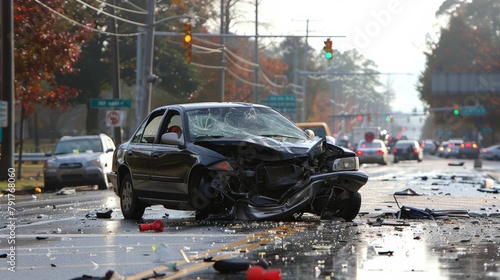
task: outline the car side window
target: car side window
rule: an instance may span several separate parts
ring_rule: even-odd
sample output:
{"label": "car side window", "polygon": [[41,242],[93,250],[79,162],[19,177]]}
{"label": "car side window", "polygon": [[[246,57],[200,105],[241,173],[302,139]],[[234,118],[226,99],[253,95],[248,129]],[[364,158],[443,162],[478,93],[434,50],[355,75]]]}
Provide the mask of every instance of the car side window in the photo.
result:
{"label": "car side window", "polygon": [[163,115],[164,111],[160,111],[154,115],[151,116],[148,121],[143,123],[137,132],[134,136],[132,142],[135,143],[146,143],[153,144],[157,135],[158,131]]}

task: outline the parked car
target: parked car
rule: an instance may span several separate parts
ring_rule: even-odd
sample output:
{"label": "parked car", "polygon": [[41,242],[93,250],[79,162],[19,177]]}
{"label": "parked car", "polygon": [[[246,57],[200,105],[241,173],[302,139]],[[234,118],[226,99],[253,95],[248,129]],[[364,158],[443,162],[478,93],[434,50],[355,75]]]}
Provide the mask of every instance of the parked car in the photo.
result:
{"label": "parked car", "polygon": [[50,152],[46,155],[50,156],[44,165],[43,171],[44,177],[44,188],[48,190],[53,190],[67,186],[74,186],[97,185],[99,189],[107,189],[109,180],[108,174],[111,170],[112,164],[113,152],[115,149],[115,145],[112,139],[103,133],[98,135],[74,136],[64,136],[56,144],[53,152]]}
{"label": "parked car", "polygon": [[439,143],[436,141],[432,139],[426,139],[421,142],[421,146],[423,150],[424,154],[426,154],[435,155],[437,152],[439,147]]}
{"label": "parked car", "polygon": [[387,156],[388,152],[387,148],[382,140],[377,139],[373,139],[372,141],[361,140],[356,150],[356,153],[358,156],[360,164],[365,163],[376,163],[384,165],[387,165]]}
{"label": "parked car", "polygon": [[466,141],[460,145],[460,148],[458,153],[457,158],[478,158],[480,153],[479,147],[476,142],[472,141]]}
{"label": "parked car", "polygon": [[445,158],[454,157],[459,157],[460,145],[464,143],[463,139],[457,138],[453,138],[449,140],[448,141],[448,145],[446,149],[445,150],[444,156]]}
{"label": "parked car", "polygon": [[489,160],[500,160],[500,144],[496,144],[498,145],[493,145],[486,148],[481,149],[480,152],[480,157]]}
{"label": "parked car", "polygon": [[399,140],[395,145],[393,149],[394,160],[394,164],[402,160],[416,160],[420,163],[423,159],[423,151],[418,141],[414,140]]}
{"label": "parked car", "polygon": [[[200,220],[222,216],[226,219],[251,220],[272,220],[291,219],[305,212],[313,213],[324,219],[341,218],[350,221],[357,215],[361,205],[361,197],[358,191],[368,180],[366,173],[358,170],[360,161],[354,152],[336,145],[328,136],[315,141],[307,133],[277,111],[267,106],[257,104],[208,102],[204,103],[178,104],[159,107],[149,113],[128,141],[118,146],[114,154],[112,171],[110,175],[114,191],[119,198],[123,215],[125,219],[140,219],[149,205],[161,205],[170,209],[195,211],[195,219]],[[174,125],[183,130],[181,134],[169,132]]]}
{"label": "parked car", "polygon": [[436,153],[438,157],[444,157],[448,146],[448,141],[442,141],[437,150],[437,153]]}

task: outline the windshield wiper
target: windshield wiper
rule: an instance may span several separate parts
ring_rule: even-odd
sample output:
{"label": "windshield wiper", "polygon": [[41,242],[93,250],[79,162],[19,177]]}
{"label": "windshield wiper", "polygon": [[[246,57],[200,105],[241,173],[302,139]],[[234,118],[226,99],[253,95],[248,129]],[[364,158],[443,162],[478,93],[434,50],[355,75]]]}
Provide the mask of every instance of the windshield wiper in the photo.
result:
{"label": "windshield wiper", "polygon": [[203,136],[199,136],[195,137],[195,140],[208,139],[206,138],[210,139],[214,139],[223,138],[226,136],[222,135],[201,135]]}
{"label": "windshield wiper", "polygon": [[288,135],[274,134],[263,134],[265,135],[260,135],[258,136],[267,137],[277,137],[288,138],[301,139],[301,138],[293,136]]}

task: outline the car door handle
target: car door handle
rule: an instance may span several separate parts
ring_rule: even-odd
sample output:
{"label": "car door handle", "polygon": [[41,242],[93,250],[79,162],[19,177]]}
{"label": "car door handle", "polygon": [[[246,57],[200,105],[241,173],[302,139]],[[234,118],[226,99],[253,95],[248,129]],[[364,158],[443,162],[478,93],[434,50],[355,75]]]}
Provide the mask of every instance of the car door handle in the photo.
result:
{"label": "car door handle", "polygon": [[153,153],[152,156],[154,158],[159,158],[160,154],[161,153]]}
{"label": "car door handle", "polygon": [[133,154],[133,152],[129,150],[129,151],[126,152],[127,157],[128,156],[132,156]]}

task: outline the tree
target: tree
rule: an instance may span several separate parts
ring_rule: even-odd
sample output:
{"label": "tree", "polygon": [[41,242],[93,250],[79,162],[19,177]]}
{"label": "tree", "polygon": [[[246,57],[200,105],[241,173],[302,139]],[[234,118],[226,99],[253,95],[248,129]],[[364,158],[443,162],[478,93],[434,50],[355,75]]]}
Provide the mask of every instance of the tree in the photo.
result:
{"label": "tree", "polygon": [[64,6],[65,1],[59,0],[44,1],[44,7],[32,0],[19,0],[14,2],[15,64],[15,98],[21,102],[22,108],[26,115],[31,115],[34,111],[35,105],[40,104],[56,108],[63,109],[67,107],[67,100],[77,96],[78,90],[56,82],[56,73],[77,74],[78,70],[74,67],[80,56],[81,47],[93,32],[86,28],[68,28],[67,24],[62,24],[58,19],[55,12],[61,12]]}

